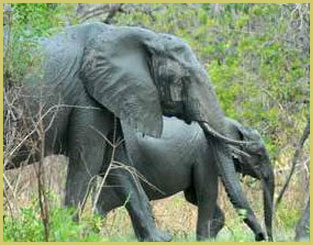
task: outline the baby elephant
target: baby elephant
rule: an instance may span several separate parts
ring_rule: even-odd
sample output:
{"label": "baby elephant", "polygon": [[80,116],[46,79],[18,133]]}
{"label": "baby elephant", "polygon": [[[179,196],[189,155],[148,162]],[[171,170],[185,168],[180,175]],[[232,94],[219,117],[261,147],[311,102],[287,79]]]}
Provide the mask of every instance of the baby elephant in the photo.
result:
{"label": "baby elephant", "polygon": [[[215,160],[214,152],[209,145],[214,143],[214,137],[209,143],[199,125],[195,123],[188,124],[175,118],[164,117],[164,128],[161,138],[154,138],[135,132],[130,129],[123,129],[129,155],[133,161],[126,160],[130,159],[122,147],[118,148],[114,156],[116,167],[112,168],[106,180],[106,184],[102,189],[96,205],[99,213],[104,215],[113,209],[127,204],[128,199],[142,189],[137,190],[136,179],[133,175],[135,169],[141,181],[144,190],[150,200],[162,199],[183,191],[188,202],[198,206],[197,235],[197,241],[215,237],[224,225],[224,214],[217,203],[218,177],[218,170]],[[272,213],[274,186],[274,179],[273,170],[264,143],[257,131],[243,126],[238,122],[228,119],[227,124],[232,135],[233,139],[254,142],[240,149],[248,154],[243,154],[236,150],[233,151],[233,155],[236,171],[262,180],[263,190],[265,222],[269,239],[272,237]],[[140,225],[130,210],[128,209],[136,235],[139,240],[145,235],[141,233]],[[107,153],[107,159],[110,159],[111,155]],[[118,164],[123,163],[127,165],[123,167]]]}

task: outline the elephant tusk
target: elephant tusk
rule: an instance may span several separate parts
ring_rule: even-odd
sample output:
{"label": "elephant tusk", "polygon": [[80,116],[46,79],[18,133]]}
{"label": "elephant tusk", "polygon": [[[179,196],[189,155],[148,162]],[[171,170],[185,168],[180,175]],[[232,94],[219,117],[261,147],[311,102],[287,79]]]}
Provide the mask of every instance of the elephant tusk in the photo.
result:
{"label": "elephant tusk", "polygon": [[251,157],[251,155],[246,152],[241,150],[237,148],[232,146],[232,145],[229,146],[230,148],[233,152],[233,154],[235,154],[236,156],[236,154],[248,157]]}
{"label": "elephant tusk", "polygon": [[258,142],[248,141],[240,141],[234,140],[225,136],[224,136],[218,132],[213,129],[207,122],[203,121],[199,121],[200,123],[200,125],[204,131],[211,134],[215,137],[219,138],[223,140],[227,143],[233,145],[240,146],[252,144],[256,143]]}

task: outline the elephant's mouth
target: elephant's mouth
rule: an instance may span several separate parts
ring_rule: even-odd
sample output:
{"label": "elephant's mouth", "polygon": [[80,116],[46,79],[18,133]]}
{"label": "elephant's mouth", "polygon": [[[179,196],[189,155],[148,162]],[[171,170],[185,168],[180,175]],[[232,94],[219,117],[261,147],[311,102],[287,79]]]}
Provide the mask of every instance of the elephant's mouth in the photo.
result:
{"label": "elephant's mouth", "polygon": [[248,175],[259,180],[260,180],[265,177],[263,176],[262,175],[258,167],[259,164],[253,164],[249,162],[245,161],[244,162],[241,158],[234,155],[232,155],[235,166],[236,172],[238,172],[242,174],[243,176]]}
{"label": "elephant's mouth", "polygon": [[185,121],[188,124],[192,123],[191,122],[191,120],[186,117],[186,114],[183,102],[177,101],[163,101],[162,103],[161,101],[161,106],[163,109],[163,115],[165,116],[172,117],[174,116],[180,119]]}

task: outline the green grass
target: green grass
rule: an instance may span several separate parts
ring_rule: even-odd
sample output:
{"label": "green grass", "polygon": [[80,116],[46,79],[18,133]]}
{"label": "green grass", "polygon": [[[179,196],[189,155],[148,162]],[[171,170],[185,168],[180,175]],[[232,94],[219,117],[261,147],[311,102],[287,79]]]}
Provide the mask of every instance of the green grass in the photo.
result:
{"label": "green grass", "polygon": [[[246,228],[242,229],[229,230],[225,227],[219,234],[216,239],[205,240],[204,242],[255,242],[254,236],[251,231]],[[196,236],[194,232],[190,232],[189,234],[183,236],[175,236],[174,234],[172,242],[196,242]],[[118,236],[116,237],[112,237],[107,240],[110,242],[138,242],[133,234],[132,234],[127,235],[122,237]],[[281,232],[277,232],[277,237],[275,237],[275,242],[289,242],[293,240],[292,234],[285,233],[287,231],[283,231]]]}
{"label": "green grass", "polygon": [[[103,218],[96,215],[84,214],[80,222],[77,223],[72,220],[73,210],[55,205],[51,204],[49,208],[49,241],[54,242],[71,242],[75,241],[90,242],[135,242],[137,241],[132,229],[127,213],[124,209],[118,209],[110,218]],[[35,242],[44,241],[44,231],[42,222],[40,218],[40,210],[35,199],[30,205],[19,208],[19,215],[15,218],[8,216],[4,216],[4,242]],[[240,217],[228,217],[227,223],[218,235],[216,239],[210,241],[223,242],[254,242],[254,234],[243,223]],[[287,222],[284,219],[285,227],[280,222],[279,227],[274,227],[275,241],[292,241],[294,234],[293,226],[291,226],[295,219],[288,217],[293,221]],[[194,231],[185,231],[171,230],[169,227],[170,232],[173,236],[173,242],[192,242],[196,241],[196,236]],[[292,216],[298,216],[295,212]],[[284,210],[281,208],[279,214]],[[107,231],[111,228],[111,232]]]}

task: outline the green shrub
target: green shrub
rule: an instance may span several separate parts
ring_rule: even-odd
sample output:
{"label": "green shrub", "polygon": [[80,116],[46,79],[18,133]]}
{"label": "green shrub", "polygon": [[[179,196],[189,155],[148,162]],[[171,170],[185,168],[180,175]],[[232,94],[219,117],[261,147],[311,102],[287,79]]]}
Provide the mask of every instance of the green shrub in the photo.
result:
{"label": "green shrub", "polygon": [[41,56],[37,49],[39,41],[63,29],[67,25],[74,24],[78,21],[73,14],[73,5],[65,4],[56,4],[53,8],[48,4],[26,4],[22,3],[18,4],[11,4],[12,12],[11,22],[6,24],[4,30],[7,34],[7,45],[4,62],[4,83],[22,84],[25,74],[29,73],[35,69],[37,69],[40,62]]}
{"label": "green shrub", "polygon": [[[55,205],[51,205],[49,212],[49,242],[72,242],[76,241],[89,242],[104,242],[108,240],[99,234],[102,219],[99,216],[85,217],[78,223],[72,220],[73,210]],[[31,205],[20,208],[20,212],[17,218],[13,218],[8,216],[4,216],[3,220],[4,228],[3,226],[4,242],[37,242],[44,241],[44,230],[42,221],[40,217],[40,210],[36,201],[34,201]]]}

